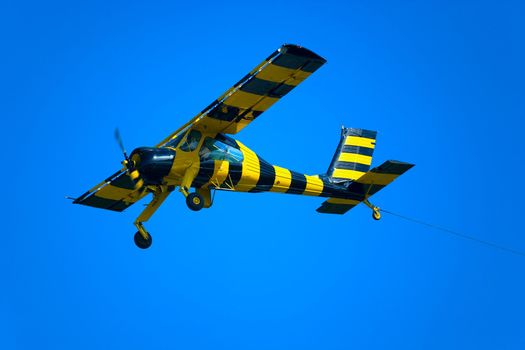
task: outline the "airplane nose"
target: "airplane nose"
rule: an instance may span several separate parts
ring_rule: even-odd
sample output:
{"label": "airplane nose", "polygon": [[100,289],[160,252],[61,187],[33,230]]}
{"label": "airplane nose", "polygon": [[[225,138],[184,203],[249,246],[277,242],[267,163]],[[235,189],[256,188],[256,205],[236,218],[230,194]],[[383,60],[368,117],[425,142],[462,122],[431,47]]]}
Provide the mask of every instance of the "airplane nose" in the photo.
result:
{"label": "airplane nose", "polygon": [[143,147],[135,149],[132,153],[131,158],[136,168],[144,180],[146,184],[160,184],[163,182],[163,178],[169,174],[174,161],[176,152],[170,149],[164,148]]}
{"label": "airplane nose", "polygon": [[140,155],[141,152],[138,150],[134,150],[131,155],[130,158],[131,161],[133,166],[138,168],[140,163],[141,158]]}

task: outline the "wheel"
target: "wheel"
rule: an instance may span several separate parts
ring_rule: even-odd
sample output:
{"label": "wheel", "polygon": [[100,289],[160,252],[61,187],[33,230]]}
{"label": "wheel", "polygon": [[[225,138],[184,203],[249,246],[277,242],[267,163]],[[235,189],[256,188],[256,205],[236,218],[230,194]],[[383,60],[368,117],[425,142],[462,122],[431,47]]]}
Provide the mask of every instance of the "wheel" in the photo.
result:
{"label": "wheel", "polygon": [[204,204],[204,200],[202,196],[196,192],[192,192],[194,193],[190,193],[186,198],[186,201],[188,208],[194,211],[198,211],[203,208]]}
{"label": "wheel", "polygon": [[134,241],[137,247],[141,249],[146,249],[150,247],[152,243],[152,238],[150,234],[148,232],[148,238],[146,239],[145,240],[141,233],[137,231],[134,236]]}
{"label": "wheel", "polygon": [[381,218],[381,214],[379,208],[375,207],[376,208],[373,208],[372,216],[374,220],[380,220]]}

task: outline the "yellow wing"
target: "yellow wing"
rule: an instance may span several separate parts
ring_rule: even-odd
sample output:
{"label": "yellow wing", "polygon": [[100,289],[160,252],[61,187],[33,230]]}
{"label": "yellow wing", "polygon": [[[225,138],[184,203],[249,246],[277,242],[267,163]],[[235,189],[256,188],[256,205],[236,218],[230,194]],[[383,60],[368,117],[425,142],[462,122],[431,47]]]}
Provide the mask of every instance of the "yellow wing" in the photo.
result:
{"label": "yellow wing", "polygon": [[157,147],[163,146],[177,135],[181,131],[189,127],[211,132],[234,134],[241,130],[324,64],[326,60],[308,49],[295,45],[285,44],[278,49],[237,83],[191,120],[162,141]]}
{"label": "yellow wing", "polygon": [[137,188],[130,176],[129,176],[124,168],[112,175],[102,182],[85,193],[81,196],[74,200],[73,204],[79,204],[121,212],[148,194],[143,188]]}

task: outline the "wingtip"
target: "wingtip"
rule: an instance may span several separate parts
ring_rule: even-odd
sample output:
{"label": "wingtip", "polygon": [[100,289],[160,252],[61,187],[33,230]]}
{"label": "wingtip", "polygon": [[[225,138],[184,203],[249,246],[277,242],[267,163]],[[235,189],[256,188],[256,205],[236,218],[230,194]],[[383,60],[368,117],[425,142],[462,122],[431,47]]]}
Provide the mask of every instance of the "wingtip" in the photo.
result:
{"label": "wingtip", "polygon": [[326,62],[326,59],[325,59],[319,55],[312,51],[302,46],[294,44],[284,43],[279,50],[282,51],[295,55],[305,57],[312,59],[321,61]]}

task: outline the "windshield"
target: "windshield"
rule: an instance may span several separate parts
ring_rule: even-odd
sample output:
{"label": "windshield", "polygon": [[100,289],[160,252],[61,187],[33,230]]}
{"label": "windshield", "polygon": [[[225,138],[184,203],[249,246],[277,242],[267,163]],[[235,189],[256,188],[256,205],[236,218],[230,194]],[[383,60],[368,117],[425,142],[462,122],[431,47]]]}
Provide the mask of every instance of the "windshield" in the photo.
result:
{"label": "windshield", "polygon": [[202,161],[217,160],[223,160],[231,162],[243,162],[243,156],[242,152],[238,149],[224,143],[218,140],[207,137],[204,142],[199,153]]}
{"label": "windshield", "polygon": [[180,147],[180,151],[181,150],[185,152],[191,152],[195,150],[198,145],[202,135],[200,131],[195,130],[191,130],[183,143]]}
{"label": "windshield", "polygon": [[165,147],[169,147],[176,148],[186,133],[186,130],[185,130],[180,133],[174,138],[167,143],[166,143]]}

